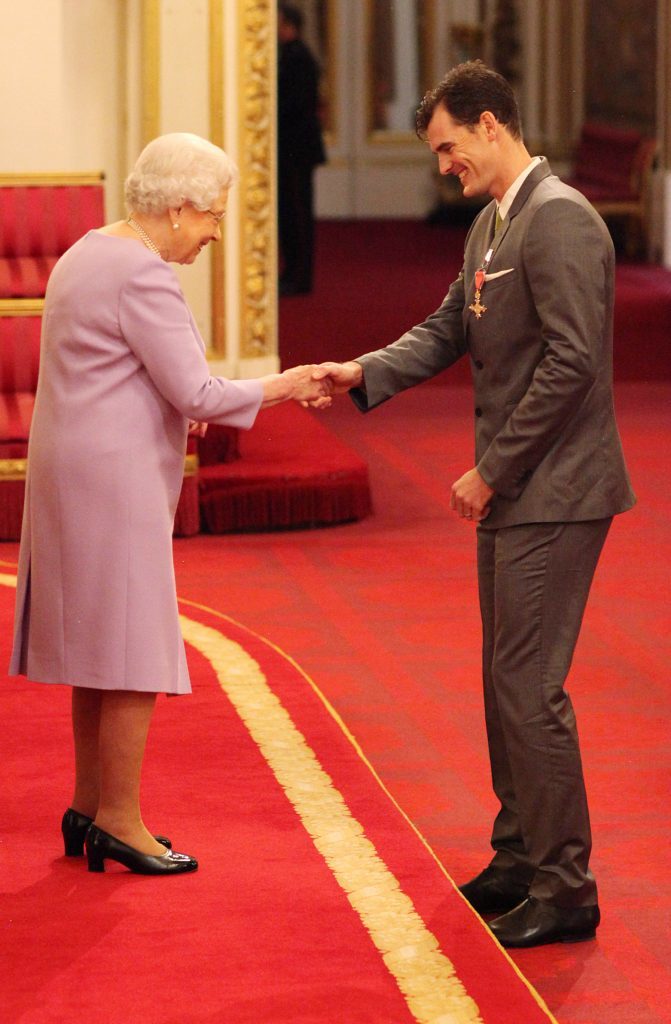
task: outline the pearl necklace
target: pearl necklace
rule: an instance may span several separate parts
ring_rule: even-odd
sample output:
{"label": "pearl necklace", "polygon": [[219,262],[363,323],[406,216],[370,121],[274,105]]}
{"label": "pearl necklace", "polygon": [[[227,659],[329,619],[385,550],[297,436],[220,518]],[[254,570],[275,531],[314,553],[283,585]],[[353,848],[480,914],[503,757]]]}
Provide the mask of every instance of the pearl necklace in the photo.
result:
{"label": "pearl necklace", "polygon": [[145,245],[149,250],[158,255],[161,256],[160,250],[143,229],[131,216],[127,220],[127,224],[138,234]]}

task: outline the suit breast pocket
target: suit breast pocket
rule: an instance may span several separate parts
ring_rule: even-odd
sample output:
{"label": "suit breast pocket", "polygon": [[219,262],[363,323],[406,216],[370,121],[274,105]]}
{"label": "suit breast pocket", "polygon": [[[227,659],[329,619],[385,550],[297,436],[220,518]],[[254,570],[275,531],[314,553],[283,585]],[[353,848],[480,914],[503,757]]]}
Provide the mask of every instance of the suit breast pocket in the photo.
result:
{"label": "suit breast pocket", "polygon": [[512,288],[516,283],[518,277],[516,268],[509,268],[492,272],[485,275],[485,279],[482,291],[491,293],[493,291],[499,289]]}
{"label": "suit breast pocket", "polygon": [[484,307],[477,316],[478,301],[473,298],[469,307],[470,316],[469,321],[471,328],[476,326],[486,332],[488,328],[500,332],[506,325],[511,326],[523,304],[519,289],[520,277],[514,269],[509,273],[505,273],[485,281],[480,293],[479,304]]}

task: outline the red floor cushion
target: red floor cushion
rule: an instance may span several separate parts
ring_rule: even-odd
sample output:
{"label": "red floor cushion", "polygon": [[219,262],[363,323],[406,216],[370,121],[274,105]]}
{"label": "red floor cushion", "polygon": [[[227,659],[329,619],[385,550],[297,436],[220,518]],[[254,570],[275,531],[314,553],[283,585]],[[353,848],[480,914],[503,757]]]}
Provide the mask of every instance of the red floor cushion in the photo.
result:
{"label": "red floor cushion", "polygon": [[340,441],[312,414],[294,403],[287,403],[261,411],[252,430],[240,433],[240,459],[229,463],[200,466],[199,485],[202,525],[212,533],[316,526],[345,522],[366,517],[372,510],[367,465],[357,454]]}

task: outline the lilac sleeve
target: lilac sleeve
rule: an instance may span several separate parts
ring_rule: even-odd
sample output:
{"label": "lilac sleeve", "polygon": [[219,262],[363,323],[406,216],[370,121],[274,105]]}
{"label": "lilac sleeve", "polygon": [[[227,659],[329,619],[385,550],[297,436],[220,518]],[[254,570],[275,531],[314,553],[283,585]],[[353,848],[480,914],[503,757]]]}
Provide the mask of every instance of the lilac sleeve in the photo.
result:
{"label": "lilac sleeve", "polygon": [[210,375],[203,341],[193,326],[185,300],[173,271],[164,262],[145,261],[125,284],[120,294],[118,315],[121,331],[129,347],[145,368],[157,390],[186,417],[192,420],[218,423],[246,429],[252,426],[264,397],[260,380],[231,380]]}

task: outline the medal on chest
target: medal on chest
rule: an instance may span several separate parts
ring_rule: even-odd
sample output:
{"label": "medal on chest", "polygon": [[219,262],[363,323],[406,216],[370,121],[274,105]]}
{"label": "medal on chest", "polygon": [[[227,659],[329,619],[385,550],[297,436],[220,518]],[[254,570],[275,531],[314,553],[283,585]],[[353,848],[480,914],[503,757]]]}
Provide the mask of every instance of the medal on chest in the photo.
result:
{"label": "medal on chest", "polygon": [[493,255],[493,248],[490,248],[485,255],[481,265],[475,273],[475,288],[474,301],[468,307],[475,315],[476,319],[480,319],[487,310],[487,307],[481,303],[481,293],[485,283],[487,271]]}

